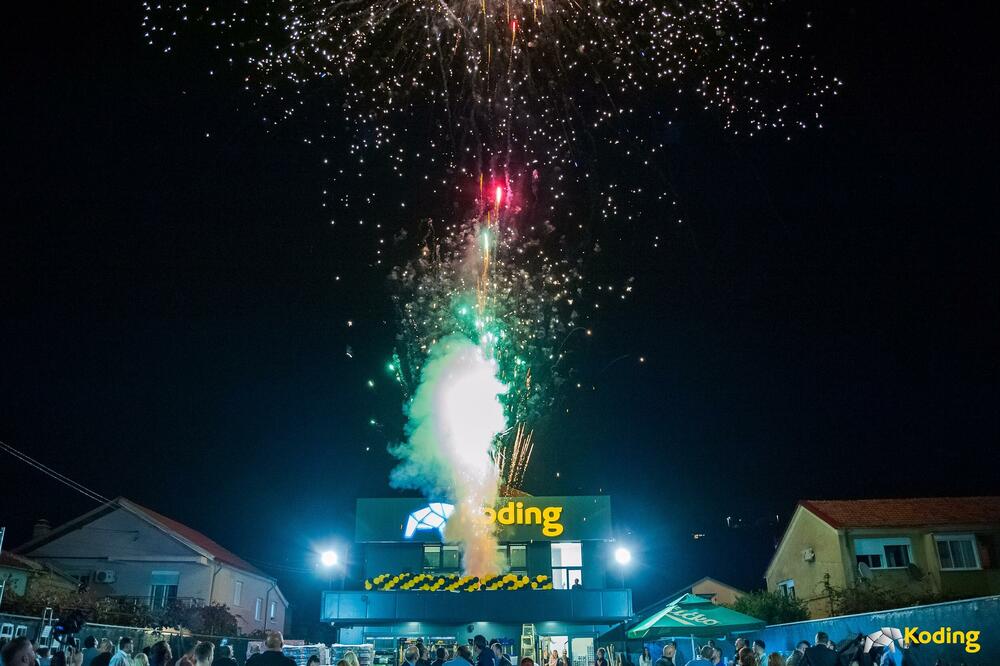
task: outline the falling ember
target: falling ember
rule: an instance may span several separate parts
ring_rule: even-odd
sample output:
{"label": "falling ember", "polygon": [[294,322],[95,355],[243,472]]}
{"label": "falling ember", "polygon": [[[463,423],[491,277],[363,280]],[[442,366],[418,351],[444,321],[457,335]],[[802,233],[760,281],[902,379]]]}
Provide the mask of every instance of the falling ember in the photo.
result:
{"label": "falling ember", "polygon": [[502,186],[497,186],[495,190],[495,207],[499,209],[501,205],[503,198],[503,190]]}

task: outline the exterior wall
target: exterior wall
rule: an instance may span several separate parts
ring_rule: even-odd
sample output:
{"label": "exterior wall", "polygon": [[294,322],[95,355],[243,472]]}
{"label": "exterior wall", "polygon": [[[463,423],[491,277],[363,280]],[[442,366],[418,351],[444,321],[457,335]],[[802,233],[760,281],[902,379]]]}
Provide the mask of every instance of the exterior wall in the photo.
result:
{"label": "exterior wall", "polygon": [[371,543],[364,545],[365,554],[364,563],[364,578],[371,578],[383,573],[401,573],[405,572],[418,573],[423,571],[423,543]]}
{"label": "exterior wall", "polygon": [[[776,591],[780,582],[790,579],[794,581],[797,597],[806,601],[811,617],[827,617],[830,613],[827,597],[823,594],[825,577],[828,573],[831,586],[843,587],[847,583],[849,574],[844,567],[844,548],[841,535],[826,523],[804,508],[800,507],[795,512],[777,553],[766,574],[767,587],[768,591]],[[815,554],[815,560],[809,563],[803,559],[802,552],[807,548],[812,548]]]}
{"label": "exterior wall", "polygon": [[691,587],[691,593],[700,596],[712,598],[713,602],[718,604],[727,605],[734,603],[742,594],[739,590],[712,580],[700,581]]}
{"label": "exterior wall", "polygon": [[23,596],[27,588],[28,571],[7,567],[0,567],[0,580],[5,581],[4,592],[6,594],[14,593],[18,596]]}
{"label": "exterior wall", "polygon": [[[212,602],[228,606],[231,612],[237,617],[241,633],[249,633],[259,629],[273,629],[284,630],[286,611],[285,604],[272,581],[251,574],[228,566],[222,566],[216,575],[213,590]],[[259,597],[262,601],[261,619],[255,619],[256,601]],[[235,603],[236,582],[243,582],[239,604]],[[270,602],[276,602],[275,615],[272,619],[269,612]]]}

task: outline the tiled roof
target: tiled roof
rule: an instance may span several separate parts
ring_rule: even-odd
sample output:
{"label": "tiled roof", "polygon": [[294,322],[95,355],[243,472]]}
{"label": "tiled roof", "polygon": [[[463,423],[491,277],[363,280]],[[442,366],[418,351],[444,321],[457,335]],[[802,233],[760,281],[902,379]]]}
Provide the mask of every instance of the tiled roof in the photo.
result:
{"label": "tiled roof", "polygon": [[975,497],[910,498],[904,499],[824,500],[802,500],[799,504],[835,528],[880,528],[957,525],[1000,525],[1000,497],[993,496]]}
{"label": "tiled roof", "polygon": [[117,502],[143,514],[151,521],[158,524],[163,528],[209,553],[217,560],[242,570],[269,578],[269,576],[205,535],[196,530],[125,498],[119,498]]}

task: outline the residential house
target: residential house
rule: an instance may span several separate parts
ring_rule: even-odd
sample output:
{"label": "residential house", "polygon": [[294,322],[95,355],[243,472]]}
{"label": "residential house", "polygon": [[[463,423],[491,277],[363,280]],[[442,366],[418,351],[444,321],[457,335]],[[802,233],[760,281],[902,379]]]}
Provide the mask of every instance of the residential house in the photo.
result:
{"label": "residential house", "polygon": [[224,604],[237,616],[240,632],[245,633],[267,629],[283,629],[288,604],[276,580],[198,531],[129,500],[120,497],[50,531],[37,535],[16,551],[39,562],[58,567],[98,594],[131,599],[157,608],[171,603]]}
{"label": "residential house", "polygon": [[938,594],[944,597],[967,597],[1000,593],[1000,572],[997,555],[1000,544],[1000,497],[972,497],[849,500],[839,501],[803,500],[798,505],[766,571],[767,589],[805,600],[813,617],[827,617],[832,611],[825,585],[841,588],[855,584],[862,577],[882,585],[918,593]]}

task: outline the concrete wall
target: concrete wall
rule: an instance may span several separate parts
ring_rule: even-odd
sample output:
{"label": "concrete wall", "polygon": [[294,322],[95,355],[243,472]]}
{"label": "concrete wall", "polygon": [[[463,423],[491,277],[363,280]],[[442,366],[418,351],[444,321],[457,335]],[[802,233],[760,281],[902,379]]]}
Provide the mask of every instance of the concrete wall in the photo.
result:
{"label": "concrete wall", "polygon": [[[780,582],[790,579],[794,580],[797,597],[806,601],[811,617],[827,617],[830,612],[827,596],[823,594],[825,577],[828,573],[831,586],[843,587],[847,582],[847,573],[844,566],[844,553],[841,537],[836,530],[802,507],[798,507],[790,523],[785,536],[766,575],[768,591],[776,591]],[[815,554],[815,561],[804,561],[802,551],[811,547]]]}
{"label": "concrete wall", "polygon": [[[226,605],[237,618],[241,633],[249,633],[257,629],[272,629],[285,630],[286,608],[272,581],[228,566],[222,565],[215,577],[212,602]],[[235,603],[235,591],[237,582],[243,583],[239,603]],[[255,618],[256,601],[261,598],[262,607],[260,620]],[[270,617],[270,602],[276,602],[274,618]]]}

